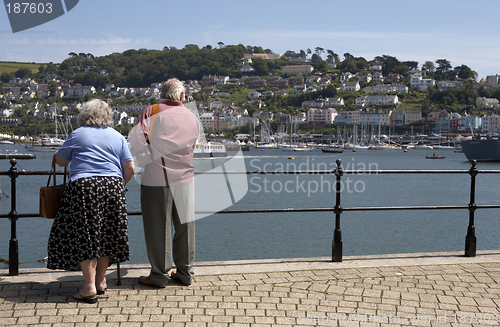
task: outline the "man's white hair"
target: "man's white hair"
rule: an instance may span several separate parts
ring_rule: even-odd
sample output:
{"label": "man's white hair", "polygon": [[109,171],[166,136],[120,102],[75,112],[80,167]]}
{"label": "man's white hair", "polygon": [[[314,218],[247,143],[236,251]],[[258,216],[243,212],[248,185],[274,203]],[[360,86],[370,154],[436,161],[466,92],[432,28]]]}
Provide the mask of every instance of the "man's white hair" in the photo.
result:
{"label": "man's white hair", "polygon": [[161,92],[161,98],[163,99],[167,99],[181,101],[181,93],[185,92],[185,88],[182,82],[177,79],[178,78],[173,78],[168,80],[163,84]]}

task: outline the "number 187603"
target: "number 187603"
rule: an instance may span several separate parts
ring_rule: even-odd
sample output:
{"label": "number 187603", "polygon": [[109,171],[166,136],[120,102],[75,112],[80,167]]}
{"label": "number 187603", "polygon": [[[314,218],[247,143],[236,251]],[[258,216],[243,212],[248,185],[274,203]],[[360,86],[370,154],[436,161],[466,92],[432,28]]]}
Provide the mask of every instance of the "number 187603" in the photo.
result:
{"label": "number 187603", "polygon": [[6,6],[8,14],[12,13],[17,14],[33,14],[37,13],[41,14],[46,13],[48,14],[52,13],[53,7],[52,2],[46,3],[7,3]]}

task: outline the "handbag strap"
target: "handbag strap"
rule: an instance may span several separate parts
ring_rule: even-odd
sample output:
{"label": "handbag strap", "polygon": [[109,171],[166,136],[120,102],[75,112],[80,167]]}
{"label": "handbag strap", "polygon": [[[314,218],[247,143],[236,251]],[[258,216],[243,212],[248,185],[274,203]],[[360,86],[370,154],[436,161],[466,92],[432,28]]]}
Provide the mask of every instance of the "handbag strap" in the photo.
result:
{"label": "handbag strap", "polygon": [[[47,186],[47,188],[50,184],[51,177],[53,180],[53,187],[56,188],[56,178],[55,153],[52,160],[52,165],[50,174],[48,179]],[[67,164],[64,168],[64,182],[62,183],[66,184],[66,179],[69,174],[69,173],[67,170]]]}

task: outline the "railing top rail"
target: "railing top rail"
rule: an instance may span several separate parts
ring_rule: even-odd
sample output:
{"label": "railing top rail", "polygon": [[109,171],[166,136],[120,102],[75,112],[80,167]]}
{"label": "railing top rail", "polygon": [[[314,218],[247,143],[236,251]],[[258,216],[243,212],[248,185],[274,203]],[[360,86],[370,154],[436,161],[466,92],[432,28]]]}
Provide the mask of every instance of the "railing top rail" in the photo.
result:
{"label": "railing top rail", "polygon": [[[325,174],[335,174],[336,169],[330,170],[299,170],[289,171],[277,170],[261,171],[257,170],[253,171],[218,171],[196,172],[194,174],[202,174],[213,175],[228,174],[233,175],[237,174],[252,175],[295,175],[302,174],[306,175]],[[356,169],[354,170],[342,170],[343,174],[367,175],[382,174],[465,174],[470,173],[470,170],[384,170]],[[36,171],[16,170],[16,174],[20,176],[48,175],[52,172],[49,171]],[[499,174],[500,170],[477,170],[477,173],[484,174]],[[12,171],[0,171],[0,175],[10,175]],[[56,175],[64,175],[63,171],[56,171]]]}

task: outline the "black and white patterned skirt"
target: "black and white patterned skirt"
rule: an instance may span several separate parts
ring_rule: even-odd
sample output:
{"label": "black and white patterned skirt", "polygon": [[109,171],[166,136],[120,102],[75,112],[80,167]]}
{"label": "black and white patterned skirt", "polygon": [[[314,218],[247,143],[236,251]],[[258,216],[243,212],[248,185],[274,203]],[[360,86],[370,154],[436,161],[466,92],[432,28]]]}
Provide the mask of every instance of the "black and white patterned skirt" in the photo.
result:
{"label": "black and white patterned skirt", "polygon": [[71,181],[67,186],[60,207],[52,226],[48,243],[48,256],[47,269],[80,270],[80,262],[107,256],[111,257],[111,264],[129,260],[128,228],[125,189],[122,178],[118,177],[94,176]]}

